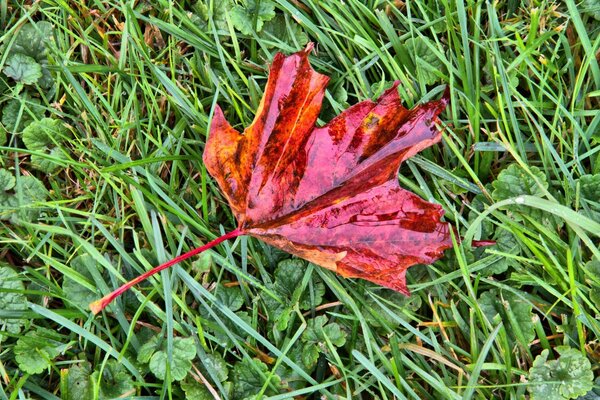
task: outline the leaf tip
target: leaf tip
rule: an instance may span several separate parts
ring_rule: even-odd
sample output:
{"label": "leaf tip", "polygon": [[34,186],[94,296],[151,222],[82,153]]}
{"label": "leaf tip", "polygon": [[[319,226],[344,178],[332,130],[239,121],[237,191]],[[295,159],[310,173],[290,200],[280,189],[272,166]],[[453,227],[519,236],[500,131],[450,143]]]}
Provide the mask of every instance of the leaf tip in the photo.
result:
{"label": "leaf tip", "polygon": [[221,108],[217,103],[215,106],[210,124],[209,133],[215,131],[233,129],[225,117],[223,112]]}
{"label": "leaf tip", "polygon": [[440,101],[443,107],[445,107],[449,104],[450,100],[450,87],[448,86],[446,86],[443,93],[441,98]]}
{"label": "leaf tip", "polygon": [[303,51],[306,55],[310,54],[314,48],[314,42],[308,42],[304,50]]}

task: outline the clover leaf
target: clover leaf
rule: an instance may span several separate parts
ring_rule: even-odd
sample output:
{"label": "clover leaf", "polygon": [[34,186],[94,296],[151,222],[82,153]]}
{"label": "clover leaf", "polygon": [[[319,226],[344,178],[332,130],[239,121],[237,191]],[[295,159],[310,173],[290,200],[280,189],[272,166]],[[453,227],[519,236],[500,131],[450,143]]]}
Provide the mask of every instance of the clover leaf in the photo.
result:
{"label": "clover leaf", "polygon": [[546,348],[541,354],[536,357],[529,371],[529,383],[528,390],[532,396],[532,400],[558,400],[573,399],[586,394],[593,388],[593,375],[590,362],[580,351],[566,346],[560,346],[555,349],[560,355],[558,359],[554,360],[547,360],[549,352]]}
{"label": "clover leaf", "polygon": [[[26,297],[21,293],[25,288],[18,274],[11,268],[0,262],[0,311],[23,311],[27,310]],[[0,343],[5,337],[1,332],[7,332],[13,334],[18,334],[24,324],[25,320],[21,319],[8,319],[0,318]]]}

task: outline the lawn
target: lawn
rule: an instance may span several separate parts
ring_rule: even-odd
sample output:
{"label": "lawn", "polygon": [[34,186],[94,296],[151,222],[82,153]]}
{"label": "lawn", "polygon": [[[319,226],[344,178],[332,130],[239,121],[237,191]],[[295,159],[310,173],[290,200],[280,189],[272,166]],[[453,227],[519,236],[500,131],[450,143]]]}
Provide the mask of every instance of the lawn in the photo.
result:
{"label": "lawn", "polygon": [[[0,1],[0,400],[12,399],[432,399],[600,399],[600,207],[600,4],[596,1],[355,0],[333,1],[299,0],[100,1],[74,2],[48,1]],[[457,229],[453,247],[434,264],[411,267],[407,275],[410,298],[360,279],[347,279],[247,236],[235,238],[159,274],[129,291],[95,317],[87,305],[147,270],[236,228],[236,221],[223,195],[201,160],[216,104],[238,131],[252,123],[265,87],[269,64],[277,52],[291,54],[316,43],[309,62],[317,71],[331,77],[319,119],[321,125],[355,103],[380,96],[396,79],[406,108],[437,99],[449,88],[450,104],[440,116],[443,140],[401,164],[399,185],[444,208],[446,221]],[[472,240],[495,240],[491,247],[471,247]]]}

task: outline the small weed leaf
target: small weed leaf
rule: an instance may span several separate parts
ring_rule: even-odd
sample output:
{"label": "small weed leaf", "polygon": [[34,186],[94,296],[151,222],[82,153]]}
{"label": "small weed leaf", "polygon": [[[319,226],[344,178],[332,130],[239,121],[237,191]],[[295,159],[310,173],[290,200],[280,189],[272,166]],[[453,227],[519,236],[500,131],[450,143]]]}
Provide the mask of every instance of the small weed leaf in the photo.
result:
{"label": "small weed leaf", "polygon": [[[478,195],[474,196],[472,200],[470,205],[471,209],[468,214],[468,218],[469,222],[473,221],[489,206],[489,202],[483,193]],[[490,237],[495,231],[493,223],[490,220],[486,219],[480,224],[480,232],[478,233],[478,237]]]}
{"label": "small weed leaf", "polygon": [[[196,347],[193,338],[173,338],[173,349],[172,364],[170,364],[170,379],[179,381],[185,378],[192,366],[191,360],[195,358],[196,354]],[[166,381],[167,373],[168,356],[166,346],[166,340],[163,339],[161,349],[153,353],[149,361],[149,367],[152,373],[158,378]],[[145,359],[146,357],[141,358]]]}
{"label": "small weed leaf", "polygon": [[441,79],[438,75],[445,72],[445,65],[431,50],[427,44],[431,42],[425,37],[417,37],[413,38],[409,38],[404,44],[405,49],[415,64],[416,70],[414,71],[417,75],[418,81],[428,85],[433,84],[441,80]]}
{"label": "small weed leaf", "polygon": [[61,374],[61,398],[64,400],[72,400],[89,399],[93,398],[93,388],[90,379],[91,369],[91,365],[89,362],[85,362],[71,367],[67,370],[63,370]]}
{"label": "small weed leaf", "polygon": [[71,367],[61,373],[61,399],[66,400],[79,400],[95,398],[93,394],[98,393],[97,400],[104,400],[122,398],[135,393],[135,388],[133,380],[122,365],[117,360],[109,360],[102,369],[102,373],[100,373],[100,364],[96,370],[92,372],[91,365],[88,361]]}
{"label": "small weed leaf", "polygon": [[594,381],[594,388],[584,395],[577,398],[577,400],[600,400],[600,377],[597,377]]}
{"label": "small weed leaf", "polygon": [[279,301],[266,294],[262,296],[265,303],[265,310],[269,315],[269,320],[274,322],[278,330],[282,331],[287,328],[291,312],[294,305],[298,304],[300,309],[304,310],[308,310],[321,303],[325,291],[325,287],[321,279],[315,273],[311,278],[309,284],[306,288],[302,287],[302,282],[306,273],[307,268],[307,264],[304,260],[298,259],[287,259],[279,262],[275,272],[275,283],[268,285],[269,289],[277,294],[281,301]]}
{"label": "small weed leaf", "polygon": [[235,28],[245,35],[250,35],[254,32],[260,32],[265,21],[269,21],[275,17],[275,6],[271,0],[245,0],[235,6],[231,12],[231,19]]}
{"label": "small weed leaf", "polygon": [[549,352],[547,349],[537,356],[529,372],[529,383],[528,390],[532,395],[532,400],[558,400],[573,399],[586,394],[593,388],[593,375],[590,362],[581,352],[575,349],[564,346],[559,346],[556,349],[560,356],[557,360],[547,360]]}
{"label": "small weed leaf", "polygon": [[600,261],[596,259],[592,259],[587,263],[585,264],[584,269],[586,277],[585,279],[590,288],[589,296],[593,303],[597,305],[600,304]]}
{"label": "small weed leaf", "polygon": [[196,13],[192,18],[201,28],[206,29],[209,27],[208,21],[211,20],[209,10],[210,5],[212,5],[212,21],[216,29],[222,32],[227,32],[228,28],[226,16],[230,11],[233,6],[231,0],[214,0],[208,4],[199,1],[194,4],[193,9]]}
{"label": "small weed leaf", "polygon": [[124,398],[125,396],[135,394],[135,387],[132,378],[128,373],[123,365],[116,360],[109,360],[101,371],[97,370],[91,375],[92,382],[96,385],[99,381],[99,397],[101,400],[108,399]]}
{"label": "small weed leaf", "polygon": [[302,363],[299,365],[303,365],[307,371],[312,371],[316,367],[320,353],[318,347],[313,343],[306,343],[302,348],[301,355],[301,359]]}
{"label": "small weed leaf", "polygon": [[585,264],[584,269],[587,272],[586,277],[586,281],[590,286],[595,287],[600,287],[600,260],[594,258]]}
{"label": "small weed leaf", "polygon": [[272,19],[264,23],[260,36],[270,41],[266,43],[269,48],[276,47],[278,42],[283,42],[295,47],[301,47],[307,44],[309,40],[308,36],[302,29],[301,25],[287,20],[285,15],[277,15]]}
{"label": "small weed leaf", "polygon": [[[240,338],[245,338],[249,335],[240,326],[228,318],[220,318],[224,326],[222,327],[218,325],[215,320],[214,327],[212,330],[215,336],[215,342],[226,348],[230,348],[234,345],[234,341],[230,338],[229,333]],[[248,326],[252,326],[252,319],[248,313],[244,311],[238,311],[234,314],[243,321]]]}
{"label": "small weed leaf", "polygon": [[532,320],[532,305],[512,292],[493,289],[481,294],[479,300],[479,304],[482,311],[490,323],[496,315],[500,315],[504,325],[510,333],[511,337],[525,347],[535,338],[534,327]]}
{"label": "small weed leaf", "polygon": [[[544,197],[544,192],[549,186],[545,174],[538,168],[534,166],[529,167],[533,177],[524,170],[520,168],[518,164],[511,164],[500,173],[497,178],[492,184],[494,188],[492,195],[494,200],[499,201],[516,197],[520,195],[528,195],[540,197]],[[513,205],[508,208],[518,213],[511,213],[516,220],[522,220],[525,215],[534,220],[540,222],[549,227],[561,227],[563,223],[562,219],[544,211],[535,208],[519,205]]]}
{"label": "small weed leaf", "polygon": [[[221,324],[204,308],[200,307],[200,313],[208,322],[205,327],[214,334],[215,338],[220,345],[226,348],[230,348],[235,344],[230,335],[241,337],[245,337],[247,334],[242,328],[227,317],[219,316]],[[243,299],[241,291],[239,287],[226,287],[220,284],[215,291],[215,296],[219,302],[232,311],[243,321],[248,325],[252,324],[250,315],[245,311],[239,311],[243,304]]]}
{"label": "small weed leaf", "polygon": [[47,55],[47,42],[53,39],[53,26],[48,22],[42,21],[32,24],[26,24],[21,27],[17,34],[15,41],[10,49],[10,54],[21,54],[32,58],[40,65],[41,71],[41,79],[37,82],[42,88],[47,89],[51,87],[53,83],[52,77],[47,67],[48,60]]}
{"label": "small weed leaf", "polygon": [[244,300],[240,288],[235,286],[231,287],[219,286],[215,292],[215,297],[224,305],[228,308],[233,311],[237,311],[241,308],[244,303]]}
{"label": "small weed leaf", "polygon": [[44,21],[41,21],[33,24],[29,23],[22,26],[18,32],[14,43],[11,49],[11,53],[21,53],[36,59],[39,58],[46,57],[47,53],[46,42],[52,39],[52,24]]}
{"label": "small weed leaf", "polygon": [[209,390],[205,386],[191,378],[187,377],[185,380],[181,381],[180,385],[186,396],[186,399],[201,400],[214,400],[214,397]]}
{"label": "small weed leaf", "polygon": [[14,176],[8,170],[4,169],[0,169],[0,192],[5,192],[10,190],[14,188],[15,184],[16,181]]}
{"label": "small weed leaf", "polygon": [[584,203],[584,208],[581,212],[588,217],[600,223],[600,174],[595,174],[593,175],[584,175],[579,179],[581,203]]}
{"label": "small weed leaf", "polygon": [[291,300],[298,302],[300,309],[305,310],[310,310],[321,303],[325,290],[325,286],[321,279],[314,273],[309,284],[313,287],[302,288],[301,285],[307,270],[307,263],[299,259],[292,260],[285,260],[279,263],[275,275],[276,290],[282,295],[286,296]]}
{"label": "small weed leaf", "polygon": [[22,99],[13,99],[4,104],[2,111],[2,123],[8,132],[20,133],[26,127],[34,121],[39,120],[44,116],[44,107],[40,105],[40,101],[36,98],[32,98],[27,95]]}
{"label": "small weed leaf", "polygon": [[42,76],[42,67],[31,57],[17,53],[18,54],[13,54],[9,57],[3,70],[3,73],[16,81],[26,85],[34,85]]}
{"label": "small weed leaf", "polygon": [[[304,343],[300,341],[294,344],[287,354],[290,359],[307,374],[312,374],[316,367],[321,353],[315,343]],[[289,366],[285,364],[280,364],[277,371],[283,382],[292,389],[299,389],[305,386],[305,378],[300,375],[298,368]]]}
{"label": "small weed leaf", "polygon": [[139,349],[137,357],[137,361],[144,364],[149,363],[152,356],[159,348],[160,344],[163,339],[159,336],[153,336],[145,343]]}
{"label": "small weed leaf", "polygon": [[[0,262],[0,311],[23,311],[27,310],[26,297],[17,291],[24,291],[24,286],[18,274],[11,268]],[[18,334],[25,321],[22,319],[8,319],[0,318],[0,342],[7,337],[1,333],[6,332],[12,334]]]}
{"label": "small weed leaf", "polygon": [[207,353],[202,356],[201,361],[200,370],[205,376],[210,377],[217,378],[221,383],[227,380],[229,375],[229,371],[227,366],[227,362],[224,360],[222,356],[217,353]]}
{"label": "small weed leaf", "polygon": [[[88,304],[97,298],[99,294],[96,290],[93,290],[67,275],[65,275],[62,286],[62,288],[69,303],[73,304],[86,310]],[[98,268],[97,264],[94,260],[92,256],[85,254],[74,258],[71,262],[70,265],[72,269],[86,279],[91,287],[96,287],[93,283],[94,281],[91,273],[91,269]]]}
{"label": "small weed leaf", "polygon": [[345,344],[347,335],[337,323],[327,323],[328,319],[326,316],[322,315],[308,321],[308,327],[302,336],[302,340],[307,343],[311,343],[318,344],[322,346],[329,342],[338,348]]}
{"label": "small weed leaf", "polygon": [[12,191],[0,192],[0,220],[9,220],[13,223],[17,224],[21,220],[30,222],[36,220],[43,209],[33,206],[37,203],[46,200],[48,196],[48,192],[42,182],[33,176],[21,176],[17,181]]}
{"label": "small weed leaf", "polygon": [[210,272],[211,268],[214,264],[213,258],[210,252],[205,252],[200,254],[198,258],[191,263],[193,270],[199,273],[206,273]]}
{"label": "small weed leaf", "polygon": [[583,0],[582,5],[581,3],[582,8],[582,12],[591,15],[594,19],[599,20],[600,20],[600,1],[598,0]]}
{"label": "small weed leaf", "polygon": [[[400,324],[399,319],[404,320],[408,320],[407,315],[402,311],[415,312],[421,307],[422,302],[421,298],[416,296],[408,297],[394,291],[386,289],[380,290],[376,287],[372,286],[373,295],[366,297],[364,303],[364,315],[370,326],[376,328],[385,327],[393,329],[397,328]],[[397,318],[390,315],[391,311]]]}
{"label": "small weed leaf", "polygon": [[[520,244],[513,234],[508,230],[499,228],[494,236],[496,243],[493,249],[511,255],[519,255],[521,251]],[[506,272],[509,268],[514,266],[516,263],[512,258],[504,257],[480,271],[481,276],[487,276],[500,274]]]}
{"label": "small weed leaf", "polygon": [[[267,365],[257,359],[244,358],[243,360],[235,364],[232,373],[232,377],[233,389],[232,398],[237,399],[248,399],[260,393],[270,373]],[[277,374],[273,374],[270,378],[266,391],[263,393],[266,395],[272,395],[279,394],[282,389],[281,379]]]}
{"label": "small weed leaf", "polygon": [[38,327],[35,331],[31,331],[19,338],[13,350],[15,355],[15,359],[22,371],[31,374],[37,374],[41,373],[52,365],[53,359],[66,350],[67,345],[63,344],[64,338],[59,334],[52,330],[44,328]]}
{"label": "small weed leaf", "polygon": [[512,164],[501,171],[496,180],[492,184],[494,188],[492,195],[496,202],[521,195],[528,195],[542,197],[544,192],[543,190],[548,188],[548,185],[545,174],[536,167],[531,165],[530,170],[537,180],[537,181],[526,172],[520,168],[518,164]]}
{"label": "small weed leaf", "polygon": [[[25,146],[30,150],[47,154],[54,158],[63,158],[63,154],[55,144],[64,140],[67,130],[63,123],[59,120],[48,118],[44,118],[38,121],[35,121],[25,128],[22,135]],[[31,156],[32,165],[43,172],[50,173],[56,170],[60,165],[52,160],[40,155],[35,154]]]}

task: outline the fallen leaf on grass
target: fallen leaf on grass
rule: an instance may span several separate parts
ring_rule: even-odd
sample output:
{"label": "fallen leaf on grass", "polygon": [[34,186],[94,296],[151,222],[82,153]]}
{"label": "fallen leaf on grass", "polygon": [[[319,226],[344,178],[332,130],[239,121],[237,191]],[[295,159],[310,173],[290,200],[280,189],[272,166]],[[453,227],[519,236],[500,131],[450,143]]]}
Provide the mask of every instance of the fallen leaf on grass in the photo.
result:
{"label": "fallen leaf on grass", "polygon": [[439,205],[429,203],[399,186],[397,176],[399,164],[423,149],[439,141],[442,135],[435,125],[436,117],[446,107],[447,99],[427,103],[408,110],[401,105],[396,83],[376,101],[365,101],[351,107],[322,127],[315,126],[329,78],[314,71],[308,61],[311,44],[305,50],[287,57],[277,53],[272,64],[265,93],[253,123],[240,134],[228,124],[219,108],[215,111],[204,155],[205,165],[224,193],[237,219],[240,233],[254,236],[268,243],[347,277],[359,277],[408,294],[404,278],[406,269],[417,263],[430,263],[442,256],[443,250],[452,246],[448,224],[440,221],[443,211]]}
{"label": "fallen leaf on grass", "polygon": [[442,256],[444,250],[452,246],[448,223],[440,221],[444,211],[440,205],[430,203],[399,186],[397,175],[400,163],[441,140],[441,132],[436,126],[437,117],[447,105],[448,97],[420,105],[410,110],[403,107],[397,91],[398,81],[376,101],[364,101],[349,108],[321,128],[316,125],[329,77],[312,70],[308,58],[313,46],[312,42],[304,50],[287,57],[280,53],[276,55],[271,66],[266,89],[253,123],[240,133],[227,122],[220,108],[216,107],[203,157],[207,170],[217,182],[238,220],[238,228],[206,245],[182,255],[129,282],[106,297],[89,306],[96,314],[122,292],[151,275],[230,238],[247,234],[344,276],[366,279],[408,295],[405,279],[406,269],[417,263],[431,263]]}

